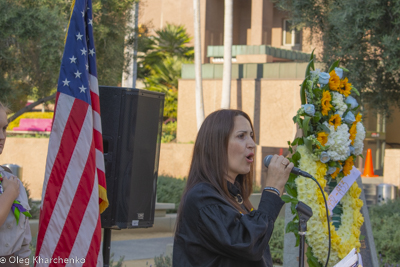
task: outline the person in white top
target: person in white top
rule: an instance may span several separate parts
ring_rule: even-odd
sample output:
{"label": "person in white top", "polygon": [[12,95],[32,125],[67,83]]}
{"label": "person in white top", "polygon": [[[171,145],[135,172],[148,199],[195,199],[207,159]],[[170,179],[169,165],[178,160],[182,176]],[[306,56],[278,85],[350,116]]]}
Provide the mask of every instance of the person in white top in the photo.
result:
{"label": "person in white top", "polygon": [[[29,266],[29,263],[31,235],[28,217],[21,213],[20,214],[18,224],[12,208],[15,199],[23,207],[20,209],[29,211],[30,209],[28,202],[28,198],[24,187],[19,179],[8,171],[4,167],[0,166],[1,185],[0,186],[0,265],[6,267],[16,267]],[[7,116],[8,110],[0,101],[0,154],[2,154],[4,148],[6,137],[6,129],[8,125]]]}

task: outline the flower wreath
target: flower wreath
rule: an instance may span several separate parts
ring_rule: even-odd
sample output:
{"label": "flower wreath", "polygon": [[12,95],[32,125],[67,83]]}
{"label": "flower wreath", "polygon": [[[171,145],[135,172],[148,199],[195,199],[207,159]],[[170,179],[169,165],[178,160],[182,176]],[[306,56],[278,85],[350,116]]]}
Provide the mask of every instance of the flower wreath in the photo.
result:
{"label": "flower wreath", "polygon": [[[339,66],[339,61],[334,62],[327,73],[314,68],[313,52],[306,70],[306,77],[301,86],[301,99],[302,105],[293,119],[303,131],[303,137],[296,138],[293,142],[289,142],[289,150],[292,154],[290,159],[296,167],[311,174],[318,181],[322,188],[333,188],[344,177],[349,175],[357,156],[362,154],[365,131],[361,121],[362,115],[357,111],[359,106],[355,98],[350,95],[352,91],[359,96],[359,93],[343,74],[349,70]],[[292,174],[285,187],[288,195],[283,197],[284,202],[291,202],[292,213],[296,215],[286,228],[286,232],[293,232],[297,238],[297,247],[299,243],[298,226],[299,219],[295,209],[296,202],[301,201],[310,206],[314,214],[308,222],[306,240],[308,247],[306,254],[309,266],[321,266],[326,260],[328,252],[328,230],[324,199],[317,184],[310,179]],[[333,211],[333,222],[330,222],[331,242],[331,249],[329,266],[333,266],[346,256],[353,248],[360,249],[360,229],[364,221],[360,210],[364,202],[359,197],[362,191],[354,182]],[[293,154],[293,147],[297,146],[296,153]],[[328,193],[324,192],[326,199],[328,199]]]}

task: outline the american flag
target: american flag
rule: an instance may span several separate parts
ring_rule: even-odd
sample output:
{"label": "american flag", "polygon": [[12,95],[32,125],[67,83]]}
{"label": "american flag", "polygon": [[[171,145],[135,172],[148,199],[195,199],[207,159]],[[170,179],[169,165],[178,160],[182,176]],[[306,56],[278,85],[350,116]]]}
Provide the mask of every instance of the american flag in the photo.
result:
{"label": "american flag", "polygon": [[108,205],[106,190],[100,111],[99,94],[93,33],[92,5],[91,0],[74,0],[72,8],[72,12],[65,43],[65,47],[60,70],[52,131],[50,137],[42,195],[42,201],[39,224],[36,253],[34,260],[35,266],[102,266],[101,239],[101,225],[100,214]]}

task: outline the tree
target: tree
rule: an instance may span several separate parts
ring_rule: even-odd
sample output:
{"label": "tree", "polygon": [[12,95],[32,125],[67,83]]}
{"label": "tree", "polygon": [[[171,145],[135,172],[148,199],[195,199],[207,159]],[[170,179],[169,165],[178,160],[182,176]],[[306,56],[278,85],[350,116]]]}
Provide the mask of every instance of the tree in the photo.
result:
{"label": "tree", "polygon": [[400,1],[376,0],[327,0],[323,1],[307,0],[275,0],[279,8],[287,12],[294,25],[298,27],[308,27],[311,31],[313,38],[319,36],[323,43],[323,61],[329,65],[335,60],[340,59],[340,65],[352,71],[348,72],[349,80],[353,81],[353,86],[361,90],[362,101],[377,110],[389,114],[392,106],[400,107],[400,85],[399,81],[400,61],[400,44],[399,40],[400,32]]}
{"label": "tree", "polygon": [[27,99],[27,95],[33,93],[39,98],[49,95],[57,82],[58,72],[62,52],[63,40],[65,33],[63,30],[64,25],[62,20],[63,16],[63,9],[59,7],[55,7],[44,1],[14,1],[0,0],[0,48],[0,97],[8,102],[14,110],[18,109],[24,106]]}
{"label": "tree", "polygon": [[194,54],[193,47],[188,46],[190,39],[184,27],[168,24],[163,29],[156,31],[156,36],[144,36],[139,42],[139,51],[143,53],[141,57],[141,63],[139,68],[138,77],[144,78],[146,89],[165,93],[164,117],[174,119],[177,117],[177,108],[178,80],[181,76],[181,69],[182,63],[192,63]]}
{"label": "tree", "polygon": [[224,52],[223,75],[222,95],[221,100],[221,108],[228,109],[230,108],[230,103],[231,81],[232,57],[232,32],[233,28],[232,24],[233,18],[233,0],[225,0],[225,6],[224,11],[225,9],[224,20]]}
{"label": "tree", "polygon": [[[65,31],[69,21],[71,2],[62,0],[24,0],[18,1],[0,0],[0,98],[10,104],[13,110],[17,110],[25,106],[28,94],[36,100],[45,98],[55,92],[64,45]],[[93,0],[94,32],[99,84],[106,85],[118,85],[123,69],[123,47],[125,32],[130,30],[126,27],[130,15],[129,11],[134,0]]]}
{"label": "tree", "polygon": [[135,29],[128,27],[128,23],[131,19],[131,10],[135,0],[93,0],[94,34],[95,41],[97,65],[99,85],[105,85],[116,86],[120,84],[122,75],[124,68],[124,48],[125,36]]}
{"label": "tree", "polygon": [[196,86],[195,90],[196,94],[196,111],[197,129],[199,130],[204,120],[205,115],[204,114],[204,104],[203,100],[202,81],[202,72],[201,49],[201,43],[200,20],[200,0],[193,0],[194,14],[194,21],[195,43],[195,80]]}
{"label": "tree", "polygon": [[141,61],[141,71],[140,69],[137,77],[144,78],[151,74],[152,68],[165,58],[170,57],[177,56],[177,58],[187,60],[193,60],[194,54],[193,47],[187,46],[191,39],[186,32],[184,26],[180,25],[179,26],[170,24],[166,24],[164,28],[157,30],[155,36],[146,35],[139,39],[139,46],[138,50],[143,54],[139,57]]}

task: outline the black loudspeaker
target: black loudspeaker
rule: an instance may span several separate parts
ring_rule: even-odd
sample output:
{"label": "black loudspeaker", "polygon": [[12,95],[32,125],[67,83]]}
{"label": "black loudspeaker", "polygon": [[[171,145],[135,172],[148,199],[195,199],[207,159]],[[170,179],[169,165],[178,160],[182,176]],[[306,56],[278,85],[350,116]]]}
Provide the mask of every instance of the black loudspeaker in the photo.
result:
{"label": "black loudspeaker", "polygon": [[122,229],[129,228],[143,228],[152,227],[154,223],[154,217],[161,137],[164,102],[164,94],[145,90],[116,87],[99,86],[102,127],[105,169],[109,206],[101,215],[102,228]]}

